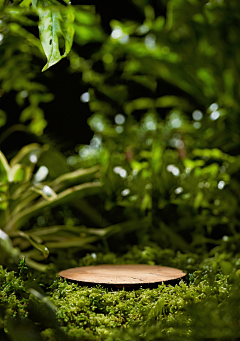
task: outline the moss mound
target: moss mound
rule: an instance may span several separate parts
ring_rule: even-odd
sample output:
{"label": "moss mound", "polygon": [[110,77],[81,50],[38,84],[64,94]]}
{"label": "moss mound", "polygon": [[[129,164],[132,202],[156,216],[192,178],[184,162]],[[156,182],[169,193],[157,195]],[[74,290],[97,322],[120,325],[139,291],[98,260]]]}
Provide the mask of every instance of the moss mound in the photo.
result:
{"label": "moss mound", "polygon": [[1,340],[19,340],[20,335],[23,340],[40,340],[47,341],[70,340],[107,340],[150,340],[167,339],[171,340],[186,339],[190,340],[212,338],[218,340],[240,338],[240,294],[238,287],[240,276],[240,258],[231,254],[217,254],[213,257],[202,257],[196,254],[182,254],[152,246],[143,247],[134,246],[128,253],[120,257],[114,254],[89,254],[80,261],[78,265],[85,265],[105,263],[145,263],[176,266],[188,272],[187,279],[174,286],[163,284],[154,289],[124,290],[113,291],[100,286],[92,287],[82,287],[72,283],[68,283],[58,276],[40,275],[36,276],[26,268],[24,261],[22,261],[17,272],[9,271],[0,267],[0,332]]}

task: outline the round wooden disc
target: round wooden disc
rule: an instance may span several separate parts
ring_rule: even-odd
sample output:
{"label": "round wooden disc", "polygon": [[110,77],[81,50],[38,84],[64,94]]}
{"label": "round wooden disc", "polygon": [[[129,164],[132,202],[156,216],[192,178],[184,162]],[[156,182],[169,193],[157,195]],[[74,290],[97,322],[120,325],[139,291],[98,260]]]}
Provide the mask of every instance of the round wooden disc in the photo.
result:
{"label": "round wooden disc", "polygon": [[97,284],[101,284],[114,285],[118,287],[127,286],[137,285],[150,284],[178,279],[185,276],[185,273],[181,270],[169,267],[153,265],[134,264],[132,265],[102,265],[90,266],[74,268],[62,271],[58,274],[63,278],[76,281]]}

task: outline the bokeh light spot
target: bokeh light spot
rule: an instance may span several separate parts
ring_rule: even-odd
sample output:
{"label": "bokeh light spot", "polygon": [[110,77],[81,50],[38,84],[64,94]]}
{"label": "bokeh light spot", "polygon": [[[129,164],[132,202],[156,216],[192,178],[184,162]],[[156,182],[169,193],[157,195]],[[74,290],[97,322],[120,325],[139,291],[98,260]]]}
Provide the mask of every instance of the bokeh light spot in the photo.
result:
{"label": "bokeh light spot", "polygon": [[80,97],[80,100],[85,103],[89,102],[90,98],[90,96],[89,92],[87,92],[83,93]]}

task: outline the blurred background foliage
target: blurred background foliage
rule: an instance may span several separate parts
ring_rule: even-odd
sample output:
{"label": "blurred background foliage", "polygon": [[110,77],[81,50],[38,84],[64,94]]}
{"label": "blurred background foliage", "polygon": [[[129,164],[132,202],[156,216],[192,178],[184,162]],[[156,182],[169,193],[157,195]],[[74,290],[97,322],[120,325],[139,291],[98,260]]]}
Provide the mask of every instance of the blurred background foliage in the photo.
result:
{"label": "blurred background foliage", "polygon": [[[82,5],[51,1],[24,1],[9,3],[1,2],[0,29],[0,119],[2,160],[1,169],[1,195],[3,216],[1,244],[3,249],[7,232],[19,254],[23,252],[33,255],[32,246],[40,252],[43,245],[59,255],[63,247],[68,248],[69,258],[84,255],[86,246],[93,250],[125,252],[130,244],[146,245],[154,241],[161,247],[188,252],[204,253],[229,252],[236,253],[240,244],[239,219],[240,122],[239,115],[239,47],[238,26],[240,7],[237,0],[173,0],[165,1],[135,0],[114,6],[107,2]],[[46,148],[32,168],[29,177],[17,177],[15,186],[25,186],[34,197],[21,208],[26,212],[41,202],[44,207],[25,219],[19,230],[23,235],[11,235],[10,231],[14,230],[16,215],[14,209],[23,198],[13,196],[11,178],[3,179],[7,161],[15,157],[20,148],[37,141],[39,150]],[[63,205],[50,205],[42,192],[44,185],[52,189],[51,184],[82,170],[92,169],[100,166],[101,171],[93,181],[102,183],[101,193],[87,193]],[[28,161],[19,164],[20,170],[31,166],[31,154],[29,148]],[[36,177],[45,169],[47,177],[36,182]],[[39,238],[41,229],[48,237]],[[49,239],[60,243],[53,247]],[[43,257],[37,254],[35,260],[41,261]],[[21,242],[17,237],[26,238],[26,243]],[[55,190],[56,199],[61,193]],[[74,184],[79,186],[79,177]]]}

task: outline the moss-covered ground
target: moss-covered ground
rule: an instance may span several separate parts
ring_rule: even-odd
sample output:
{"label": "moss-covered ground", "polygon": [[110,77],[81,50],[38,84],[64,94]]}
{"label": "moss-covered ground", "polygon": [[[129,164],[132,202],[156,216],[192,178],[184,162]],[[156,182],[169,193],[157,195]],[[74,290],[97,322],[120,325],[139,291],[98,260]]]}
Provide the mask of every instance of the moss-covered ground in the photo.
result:
{"label": "moss-covered ground", "polygon": [[72,283],[68,283],[50,271],[43,275],[36,274],[27,269],[23,260],[17,272],[0,268],[0,340],[42,340],[46,341],[77,340],[156,340],[160,339],[177,340],[198,340],[203,339],[234,340],[240,337],[240,292],[239,288],[240,272],[240,256],[226,253],[210,255],[184,254],[170,250],[162,250],[154,244],[146,247],[133,246],[126,255],[118,256],[112,253],[104,254],[88,254],[78,262],[80,266],[106,263],[110,264],[129,263],[139,263],[165,265],[179,268],[187,272],[187,276],[176,285],[162,284],[153,289],[121,290],[114,290],[103,288],[99,286],[91,287],[82,286]]}

